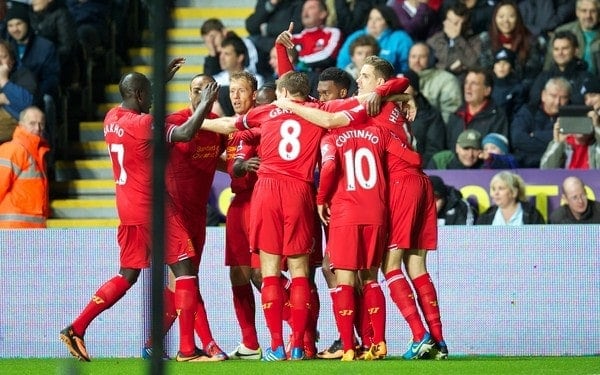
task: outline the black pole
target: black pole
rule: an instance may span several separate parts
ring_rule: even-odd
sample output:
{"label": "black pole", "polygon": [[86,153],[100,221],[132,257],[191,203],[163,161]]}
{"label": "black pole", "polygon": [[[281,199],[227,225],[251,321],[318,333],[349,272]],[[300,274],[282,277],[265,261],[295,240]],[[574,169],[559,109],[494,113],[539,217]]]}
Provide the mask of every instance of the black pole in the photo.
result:
{"label": "black pole", "polygon": [[151,332],[153,347],[150,373],[156,375],[162,375],[164,371],[164,363],[162,357],[164,346],[163,317],[164,262],[164,248],[165,242],[164,219],[165,181],[164,177],[166,164],[166,145],[164,139],[164,131],[166,99],[165,83],[166,79],[166,49],[167,45],[166,34],[167,18],[171,16],[165,11],[166,7],[165,0],[156,0],[149,3],[150,13],[150,37],[153,42],[153,50],[152,65],[154,132],[153,183],[152,256],[152,321]]}

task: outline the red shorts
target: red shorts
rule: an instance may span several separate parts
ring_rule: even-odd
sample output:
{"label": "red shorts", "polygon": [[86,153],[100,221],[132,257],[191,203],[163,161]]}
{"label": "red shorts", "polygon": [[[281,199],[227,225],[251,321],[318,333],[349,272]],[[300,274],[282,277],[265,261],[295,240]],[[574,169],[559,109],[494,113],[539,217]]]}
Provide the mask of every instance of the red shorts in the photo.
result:
{"label": "red shorts", "polygon": [[[141,224],[139,225],[119,225],[117,236],[120,249],[120,263],[121,267],[126,268],[140,269],[149,267],[150,263],[151,238],[150,231],[150,224]],[[179,216],[171,214],[165,218],[165,244],[164,255],[165,263],[169,265],[190,258],[194,259],[197,255],[191,239],[186,228],[183,224]],[[199,261],[199,255],[197,259]]]}
{"label": "red shorts", "polygon": [[437,214],[432,185],[428,177],[424,175],[408,174],[402,177],[390,181],[389,192],[389,220],[390,230],[388,248],[436,250],[437,246]]}
{"label": "red shorts", "polygon": [[314,239],[314,188],[308,183],[291,178],[259,178],[255,186],[252,201],[250,235],[250,245],[253,250],[261,250],[271,254],[291,256],[305,254],[310,254]]}
{"label": "red shorts", "polygon": [[330,260],[331,269],[357,270],[366,269],[373,267],[380,267],[382,260],[384,251],[386,236],[386,227],[383,225],[349,225],[329,228],[327,250]]}
{"label": "red shorts", "polygon": [[117,232],[117,239],[120,249],[120,267],[122,268],[141,269],[150,267],[151,254],[150,225],[145,225],[119,225]]}
{"label": "red shorts", "polygon": [[[251,266],[251,252],[248,238],[251,201],[251,193],[236,194],[232,200],[228,210],[226,219],[225,262],[225,266]],[[259,261],[258,266],[261,266]]]}

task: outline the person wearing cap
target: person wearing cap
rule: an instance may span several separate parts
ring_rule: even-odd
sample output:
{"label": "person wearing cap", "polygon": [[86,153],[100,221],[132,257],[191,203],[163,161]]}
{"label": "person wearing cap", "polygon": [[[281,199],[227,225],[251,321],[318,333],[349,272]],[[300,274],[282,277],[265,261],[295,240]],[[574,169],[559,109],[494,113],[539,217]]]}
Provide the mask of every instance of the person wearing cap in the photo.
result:
{"label": "person wearing cap", "polygon": [[483,160],[483,169],[514,169],[518,168],[518,164],[514,156],[510,152],[508,139],[503,135],[496,133],[490,133],[483,138],[482,143],[482,152],[479,157]]}
{"label": "person wearing cap", "polygon": [[46,137],[52,146],[54,146],[53,137],[56,120],[56,105],[59,93],[60,73],[60,66],[58,54],[54,44],[49,40],[35,34],[29,23],[29,6],[13,1],[8,11],[5,19],[7,26],[8,40],[16,52],[16,67],[26,66],[35,76],[38,86],[39,99],[36,105],[43,109],[46,117]]}
{"label": "person wearing cap", "polygon": [[491,97],[497,105],[503,109],[510,124],[514,114],[526,101],[526,91],[524,86],[514,70],[516,56],[514,52],[506,48],[502,48],[494,55],[493,74],[493,85]]}
{"label": "person wearing cap", "polygon": [[464,81],[463,90],[464,103],[450,117],[447,124],[446,149],[451,149],[454,147],[458,137],[461,132],[466,129],[471,129],[476,130],[483,136],[493,132],[508,136],[508,132],[509,124],[505,113],[494,101],[490,96],[493,88],[493,76],[491,72],[482,68],[473,68],[468,70]]}
{"label": "person wearing cap", "polygon": [[556,77],[549,80],[541,94],[541,104],[537,105],[530,103],[522,107],[515,115],[511,125],[511,143],[513,148],[513,152],[521,168],[539,168],[542,156],[548,144],[553,139],[553,129],[558,117],[559,107],[568,104],[571,90],[571,84],[564,77]]}
{"label": "person wearing cap", "polygon": [[420,93],[419,86],[419,75],[410,69],[402,74],[409,79],[410,85],[405,92],[413,97],[417,111],[415,117],[410,126],[416,143],[416,150],[421,154],[423,161],[423,166],[427,165],[434,154],[445,149],[445,124],[439,111],[429,103],[429,101]]}
{"label": "person wearing cap", "polygon": [[460,133],[456,142],[454,151],[448,150],[441,151],[433,155],[426,169],[478,169],[482,168],[483,162],[479,156],[482,151],[482,147],[481,143],[482,139],[481,133],[476,130],[468,129]]}
{"label": "person wearing cap", "polygon": [[438,225],[474,225],[476,217],[476,211],[463,197],[462,193],[457,189],[452,186],[446,185],[440,176],[430,175],[429,178],[432,183],[436,202]]}
{"label": "person wearing cap", "polygon": [[593,125],[592,132],[585,134],[565,134],[561,132],[560,118],[553,124],[553,136],[541,158],[540,165],[540,169],[551,169],[555,168],[574,169],[600,169],[600,119],[597,110],[600,109],[600,79],[594,78],[584,83],[584,99],[587,106],[593,107],[597,111],[590,111],[588,115],[592,120]]}

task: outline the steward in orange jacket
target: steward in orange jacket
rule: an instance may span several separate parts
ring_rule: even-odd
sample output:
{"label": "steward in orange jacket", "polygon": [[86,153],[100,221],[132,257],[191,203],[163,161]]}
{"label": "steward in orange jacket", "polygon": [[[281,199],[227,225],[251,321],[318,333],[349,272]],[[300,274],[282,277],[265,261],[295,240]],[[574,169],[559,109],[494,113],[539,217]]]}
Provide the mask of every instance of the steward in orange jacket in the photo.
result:
{"label": "steward in orange jacket", "polygon": [[45,228],[49,210],[49,193],[46,169],[45,155],[49,152],[49,145],[41,136],[44,126],[44,113],[36,107],[29,107],[21,112],[19,124],[15,129],[12,140],[0,145],[0,228]]}

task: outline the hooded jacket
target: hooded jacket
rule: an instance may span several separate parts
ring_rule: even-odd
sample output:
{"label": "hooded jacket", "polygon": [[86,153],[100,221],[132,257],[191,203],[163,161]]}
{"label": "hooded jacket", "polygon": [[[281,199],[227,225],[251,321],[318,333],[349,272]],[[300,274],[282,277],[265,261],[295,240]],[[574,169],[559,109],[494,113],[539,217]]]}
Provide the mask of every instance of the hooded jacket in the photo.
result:
{"label": "hooded jacket", "polygon": [[12,141],[0,145],[0,228],[46,228],[46,220],[49,215],[48,181],[47,181],[45,156],[49,151],[49,145],[43,138],[29,133],[19,125],[14,132]]}

